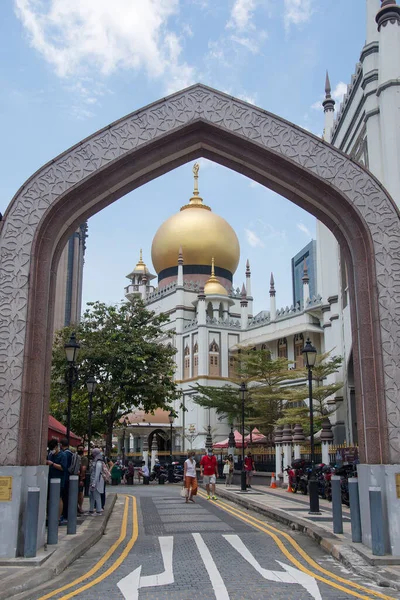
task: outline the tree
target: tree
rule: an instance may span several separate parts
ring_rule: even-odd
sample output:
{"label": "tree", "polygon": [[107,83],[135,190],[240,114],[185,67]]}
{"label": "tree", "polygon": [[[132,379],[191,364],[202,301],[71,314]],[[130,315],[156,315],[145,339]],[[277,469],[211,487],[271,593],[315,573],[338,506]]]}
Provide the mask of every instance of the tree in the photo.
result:
{"label": "tree", "polygon": [[[339,356],[331,356],[331,351],[317,356],[315,365],[312,370],[312,378],[314,383],[312,394],[313,402],[314,430],[318,431],[324,418],[328,417],[336,411],[338,408],[327,403],[328,398],[343,387],[343,382],[327,384],[323,383],[329,375],[338,372],[343,362],[343,358]],[[288,424],[290,425],[301,424],[307,436],[310,432],[309,421],[309,390],[307,385],[297,389],[293,398],[286,403],[283,409],[281,418],[277,420],[276,425],[282,425]]]}
{"label": "tree", "polygon": [[[77,380],[73,394],[72,429],[81,432],[87,419],[87,401],[86,380],[92,374],[98,381],[94,397],[94,423],[100,433],[106,434],[107,453],[110,451],[113,427],[122,416],[136,407],[151,412],[158,408],[171,409],[171,402],[180,396],[173,378],[175,366],[174,359],[175,349],[164,343],[172,334],[164,331],[163,326],[168,320],[167,316],[147,310],[141,300],[136,299],[117,306],[109,306],[100,302],[89,303],[81,322],[75,329],[77,338],[81,346],[78,356],[77,371]],[[53,352],[51,397],[53,408],[60,398],[60,383],[64,377],[66,367],[64,344],[68,340],[73,328],[67,327],[56,334]]]}
{"label": "tree", "polygon": [[227,418],[230,423],[241,422],[241,402],[239,387],[242,382],[246,383],[248,389],[246,401],[246,413],[245,424],[250,427],[255,425],[265,434],[271,433],[275,422],[280,416],[284,403],[289,401],[295,396],[294,388],[287,385],[291,380],[297,379],[305,376],[304,370],[289,369],[291,362],[284,358],[273,359],[269,350],[261,349],[240,348],[239,352],[232,356],[234,376],[229,378],[229,383],[220,388],[198,385],[192,387],[197,393],[194,400],[197,404],[206,408],[214,408],[217,414]]}

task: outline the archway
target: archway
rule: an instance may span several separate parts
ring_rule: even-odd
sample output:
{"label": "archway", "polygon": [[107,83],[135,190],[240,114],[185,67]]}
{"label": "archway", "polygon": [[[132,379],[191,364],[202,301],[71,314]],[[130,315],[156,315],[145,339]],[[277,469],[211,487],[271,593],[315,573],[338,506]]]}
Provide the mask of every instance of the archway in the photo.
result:
{"label": "archway", "polygon": [[279,193],[311,213],[327,225],[339,241],[349,269],[349,283],[352,300],[352,331],[354,343],[354,375],[356,384],[358,434],[362,461],[375,464],[400,462],[400,414],[398,409],[400,348],[400,297],[398,293],[400,266],[400,238],[399,215],[395,205],[377,180],[357,163],[311,134],[265,111],[202,85],[196,85],[138,111],[94,134],[44,166],[22,186],[6,211],[0,230],[0,315],[0,465],[36,465],[43,462],[46,440],[52,321],[56,266],[61,251],[68,237],[80,223],[128,192],[188,161],[203,156],[239,172]]}

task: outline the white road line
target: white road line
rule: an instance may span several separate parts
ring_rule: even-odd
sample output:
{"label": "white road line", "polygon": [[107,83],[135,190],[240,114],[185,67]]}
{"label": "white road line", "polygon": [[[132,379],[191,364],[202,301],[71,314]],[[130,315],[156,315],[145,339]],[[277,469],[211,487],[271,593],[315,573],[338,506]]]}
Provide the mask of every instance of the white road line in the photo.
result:
{"label": "white road line", "polygon": [[238,535],[225,535],[223,536],[238,553],[257,571],[267,580],[282,583],[286,583],[297,584],[305,588],[312,597],[316,600],[322,600],[322,598],[317,583],[315,579],[302,571],[279,561],[275,561],[286,571],[272,571],[263,568],[254,557],[242,541]]}
{"label": "white road line", "polygon": [[209,576],[215,594],[216,600],[229,600],[229,595],[222,578],[207,546],[199,533],[192,533],[196,544]]}

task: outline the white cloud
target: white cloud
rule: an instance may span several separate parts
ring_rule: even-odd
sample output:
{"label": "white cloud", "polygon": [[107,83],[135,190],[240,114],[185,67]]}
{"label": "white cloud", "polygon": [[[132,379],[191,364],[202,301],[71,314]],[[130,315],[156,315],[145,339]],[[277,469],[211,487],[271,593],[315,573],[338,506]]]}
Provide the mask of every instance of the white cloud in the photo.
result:
{"label": "white cloud", "polygon": [[168,91],[194,82],[194,68],[181,59],[182,46],[181,41],[169,26],[169,22],[179,10],[179,0],[143,0],[136,2],[129,0],[49,0],[45,3],[40,0],[15,0],[16,12],[28,35],[30,43],[54,69],[59,77],[80,78],[97,71],[106,77],[121,68],[137,71],[145,71],[149,78],[164,78],[168,83]]}
{"label": "white cloud", "polygon": [[343,98],[347,91],[347,86],[348,85],[343,82],[339,82],[336,87],[332,93],[332,97],[337,101],[340,102],[344,99]]}
{"label": "white cloud", "polygon": [[313,11],[312,8],[312,0],[284,0],[284,21],[285,29],[289,30],[291,25],[299,25],[307,22],[311,17]]}
{"label": "white cloud", "polygon": [[304,223],[301,222],[296,224],[297,228],[307,236],[305,237],[312,238],[312,234],[311,232]]}
{"label": "white cloud", "polygon": [[246,228],[245,231],[246,239],[249,245],[253,247],[265,247],[264,243],[256,233],[252,230]]}
{"label": "white cloud", "polygon": [[323,110],[323,106],[321,101],[315,101],[311,106],[312,109],[314,110],[321,111]]}
{"label": "white cloud", "polygon": [[253,16],[256,6],[256,0],[235,0],[230,16],[230,19],[225,27],[236,29],[239,31],[247,31],[255,28],[252,20]]}

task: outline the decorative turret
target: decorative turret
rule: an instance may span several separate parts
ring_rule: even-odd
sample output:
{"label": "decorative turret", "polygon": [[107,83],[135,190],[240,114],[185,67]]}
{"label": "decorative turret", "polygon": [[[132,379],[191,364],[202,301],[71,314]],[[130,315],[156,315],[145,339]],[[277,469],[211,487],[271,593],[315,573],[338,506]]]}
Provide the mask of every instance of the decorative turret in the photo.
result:
{"label": "decorative turret", "polygon": [[179,249],[178,260],[178,267],[177,286],[179,287],[183,287],[183,282],[184,284],[183,277],[183,254],[181,245]]}
{"label": "decorative turret", "polygon": [[328,71],[326,71],[325,90],[325,99],[322,104],[324,109],[324,141],[331,143],[331,137],[334,120],[335,101],[331,95],[331,86],[329,78]]}
{"label": "decorative turret", "polygon": [[274,281],[273,273],[271,271],[270,284],[270,288],[269,292],[270,298],[270,321],[274,321],[276,318],[276,295]]}
{"label": "decorative turret", "polygon": [[297,459],[301,458],[301,445],[305,442],[305,438],[303,428],[299,423],[294,426],[293,433],[294,454],[294,458]]}
{"label": "decorative turret", "polygon": [[143,259],[142,249],[140,249],[140,253],[139,260],[131,273],[126,276],[132,283],[125,288],[125,295],[130,301],[135,297],[141,297],[145,299],[148,293],[154,290],[153,286],[149,286],[149,282],[157,276],[151,274]]}
{"label": "decorative turret", "polygon": [[219,295],[228,296],[228,291],[224,288],[215,275],[215,263],[214,258],[212,258],[211,269],[211,275],[204,287],[204,294],[208,296],[211,295]]}
{"label": "decorative turret", "polygon": [[249,259],[247,259],[246,264],[246,287],[247,297],[250,298],[252,297],[251,288],[251,273]]}
{"label": "decorative turret", "polygon": [[307,266],[306,260],[304,260],[304,267],[302,280],[303,284],[303,308],[305,309],[310,298],[309,283],[308,267]]}
{"label": "decorative turret", "polygon": [[248,303],[246,289],[246,288],[243,282],[241,293],[241,299],[240,303],[241,309],[241,329],[243,330],[247,329],[248,323]]}
{"label": "decorative turret", "polygon": [[380,31],[381,27],[386,27],[390,21],[391,24],[400,24],[400,6],[397,5],[396,0],[381,0],[381,7],[376,16],[376,20],[378,27],[378,31]]}

